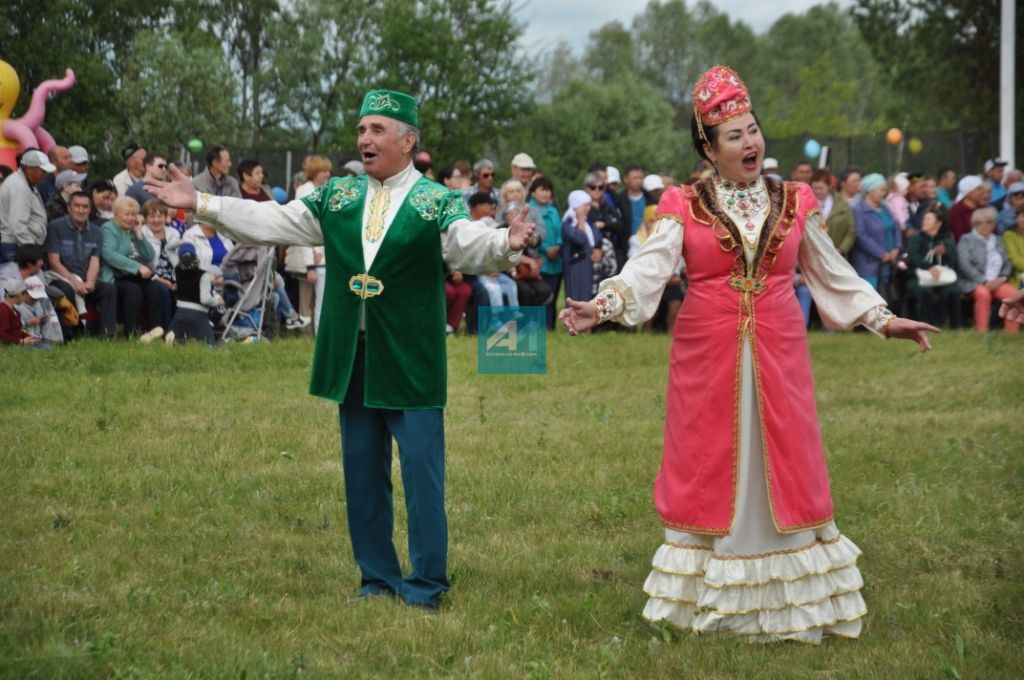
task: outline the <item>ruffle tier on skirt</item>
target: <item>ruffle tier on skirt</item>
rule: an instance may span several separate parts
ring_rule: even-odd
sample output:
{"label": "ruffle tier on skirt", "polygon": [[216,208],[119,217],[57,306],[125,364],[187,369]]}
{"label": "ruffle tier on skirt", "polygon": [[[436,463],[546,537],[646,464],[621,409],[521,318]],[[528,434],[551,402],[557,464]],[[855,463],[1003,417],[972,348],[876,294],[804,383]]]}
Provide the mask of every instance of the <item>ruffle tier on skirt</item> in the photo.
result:
{"label": "ruffle tier on skirt", "polygon": [[666,542],[657,550],[644,589],[650,598],[643,611],[644,618],[652,622],[666,620],[679,628],[701,633],[732,633],[746,636],[752,641],[795,640],[819,644],[824,634],[853,638],[859,636],[866,606],[860,592],[864,582],[856,565],[861,550],[831,523],[813,532],[813,540],[805,545],[775,552],[746,555],[722,554],[715,549],[721,538],[666,529]]}

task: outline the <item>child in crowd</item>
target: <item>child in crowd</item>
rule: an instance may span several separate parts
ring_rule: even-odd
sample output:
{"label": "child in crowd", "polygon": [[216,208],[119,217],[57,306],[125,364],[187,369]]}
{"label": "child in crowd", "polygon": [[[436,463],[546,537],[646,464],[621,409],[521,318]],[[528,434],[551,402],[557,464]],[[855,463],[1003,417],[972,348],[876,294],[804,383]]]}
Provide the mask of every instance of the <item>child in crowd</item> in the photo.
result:
{"label": "child in crowd", "polygon": [[24,330],[30,335],[39,338],[40,342],[63,343],[64,337],[60,322],[47,295],[46,287],[38,276],[33,275],[23,280],[26,288],[27,301],[16,305],[15,309],[21,318]]}
{"label": "child in crowd", "polygon": [[178,248],[178,263],[174,270],[177,284],[177,308],[171,326],[171,332],[164,338],[167,344],[181,344],[191,339],[200,340],[209,345],[214,344],[214,336],[209,316],[209,310],[224,303],[216,292],[214,274],[200,269],[195,246],[187,242],[182,242]]}
{"label": "child in crowd", "polygon": [[40,338],[29,334],[24,330],[20,316],[15,309],[16,305],[28,303],[30,299],[24,283],[21,279],[10,279],[4,285],[4,299],[0,304],[0,342],[7,344],[34,346],[40,343]]}

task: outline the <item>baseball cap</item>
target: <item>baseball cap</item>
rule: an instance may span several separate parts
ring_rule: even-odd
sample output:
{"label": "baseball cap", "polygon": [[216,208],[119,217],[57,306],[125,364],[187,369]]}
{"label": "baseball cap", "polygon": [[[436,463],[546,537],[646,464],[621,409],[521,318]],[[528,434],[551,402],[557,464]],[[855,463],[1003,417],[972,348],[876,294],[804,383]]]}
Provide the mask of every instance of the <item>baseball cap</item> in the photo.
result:
{"label": "baseball cap", "polygon": [[122,159],[126,161],[135,153],[141,148],[134,142],[129,142],[121,151]]}
{"label": "baseball cap", "polygon": [[621,178],[619,170],[613,166],[607,166],[606,172],[607,176],[607,180],[606,180],[608,184],[621,183]]}
{"label": "baseball cap", "polygon": [[55,185],[58,190],[62,190],[68,183],[80,183],[84,181],[87,175],[70,170],[64,170],[57,175],[55,181]]}
{"label": "baseball cap", "polygon": [[976,175],[966,175],[958,182],[958,195],[956,199],[956,203],[960,201],[976,188],[983,184],[983,180]]}
{"label": "baseball cap", "polygon": [[1024,182],[1013,182],[1007,189],[1007,194],[1012,195],[1020,193],[1024,193]]}
{"label": "baseball cap", "polygon": [[766,157],[763,162],[763,171],[775,170],[779,170],[779,165],[778,161],[774,158],[770,157]]}
{"label": "baseball cap", "polygon": [[21,161],[21,167],[38,167],[49,173],[55,172],[56,168],[49,160],[46,154],[38,150],[32,150],[24,152]]}
{"label": "baseball cap", "polygon": [[664,182],[660,175],[654,174],[649,174],[643,179],[642,188],[646,191],[653,191],[665,188]]}
{"label": "baseball cap", "polygon": [[24,285],[26,290],[33,299],[40,300],[47,297],[45,286],[38,276],[34,275],[24,279]]}
{"label": "baseball cap", "polygon": [[19,278],[13,278],[4,283],[4,293],[6,297],[14,297],[26,291],[25,283]]}
{"label": "baseball cap", "polygon": [[511,165],[519,168],[528,169],[535,169],[536,166],[532,157],[525,153],[518,153],[511,159]]}
{"label": "baseball cap", "polygon": [[987,173],[994,168],[1008,165],[1008,162],[1003,159],[999,157],[993,157],[985,161],[984,166],[984,172]]}
{"label": "baseball cap", "polygon": [[88,153],[84,147],[77,145],[69,147],[68,149],[72,162],[76,164],[87,163],[91,161]]}

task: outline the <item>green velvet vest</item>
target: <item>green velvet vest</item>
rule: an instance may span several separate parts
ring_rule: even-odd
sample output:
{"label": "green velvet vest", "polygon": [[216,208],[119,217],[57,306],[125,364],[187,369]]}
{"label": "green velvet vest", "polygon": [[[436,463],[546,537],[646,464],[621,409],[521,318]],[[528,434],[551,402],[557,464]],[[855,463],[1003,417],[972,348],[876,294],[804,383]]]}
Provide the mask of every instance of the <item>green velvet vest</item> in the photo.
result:
{"label": "green velvet vest", "polygon": [[[375,408],[416,410],[444,408],[446,402],[445,275],[440,233],[454,220],[468,217],[462,195],[421,177],[409,192],[387,232],[369,271],[364,266],[362,240],[363,217],[368,178],[364,176],[334,179],[303,200],[320,222],[325,245],[326,273],[324,297],[317,335],[310,390],[313,395],[344,403],[352,373],[359,333],[360,313],[365,314],[365,388],[362,405]],[[351,289],[361,284],[352,280],[364,273],[383,284],[377,295],[361,296]]]}

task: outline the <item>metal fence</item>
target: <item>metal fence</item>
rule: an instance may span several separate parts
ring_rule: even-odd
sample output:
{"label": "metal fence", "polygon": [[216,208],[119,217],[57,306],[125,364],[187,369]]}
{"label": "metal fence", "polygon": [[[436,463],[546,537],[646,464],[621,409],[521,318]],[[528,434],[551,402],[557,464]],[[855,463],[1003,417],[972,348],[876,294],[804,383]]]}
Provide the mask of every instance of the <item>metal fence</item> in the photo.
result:
{"label": "metal fence", "polygon": [[[850,137],[813,136],[767,139],[767,155],[779,160],[781,173],[787,178],[792,167],[804,157],[804,146],[809,139],[815,139],[821,146],[830,148],[829,166],[837,176],[846,166],[856,166],[862,173],[880,172],[888,176],[900,171],[934,174],[941,167],[948,166],[957,171],[958,175],[981,173],[984,160],[998,154],[998,140],[995,132],[946,131],[936,132],[906,133],[899,145],[887,144],[884,132],[874,135]],[[921,141],[921,150],[917,153],[911,153],[909,140],[915,138]],[[811,160],[817,168],[819,158]]]}

